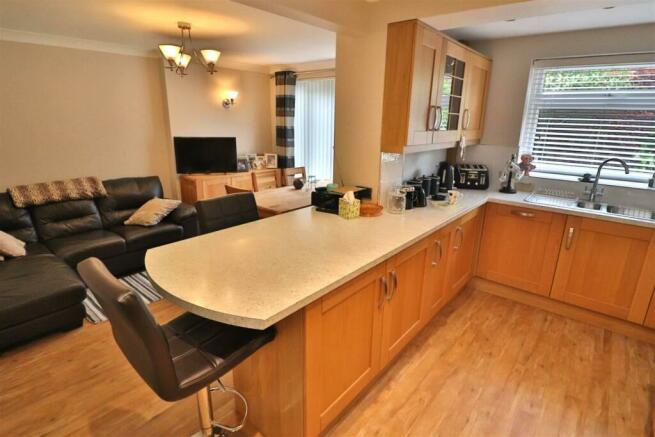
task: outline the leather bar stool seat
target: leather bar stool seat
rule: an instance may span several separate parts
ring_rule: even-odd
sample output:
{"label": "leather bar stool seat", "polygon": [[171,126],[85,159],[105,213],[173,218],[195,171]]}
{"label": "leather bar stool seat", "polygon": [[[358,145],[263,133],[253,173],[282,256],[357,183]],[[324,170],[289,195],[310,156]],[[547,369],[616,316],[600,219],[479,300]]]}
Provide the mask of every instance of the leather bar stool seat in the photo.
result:
{"label": "leather bar stool seat", "polygon": [[[234,389],[224,386],[218,379],[275,337],[275,327],[262,330],[242,328],[213,321],[188,313],[184,314],[164,325],[157,323],[147,307],[134,291],[116,279],[98,258],[88,258],[78,264],[77,268],[81,277],[99,301],[111,324],[113,335],[119,347],[136,371],[158,396],[167,401],[175,401],[197,393],[201,428],[204,435],[212,435],[223,430],[235,431],[243,426],[247,412],[247,403],[244,397]],[[232,393],[241,398],[245,405],[245,414],[240,425],[229,426],[213,422],[209,385],[218,382],[218,388],[210,388]]]}
{"label": "leather bar stool seat", "polygon": [[275,332],[271,329],[261,331],[241,328],[205,319],[190,313],[185,313],[162,327],[165,333],[179,386],[179,394],[183,397],[198,391],[198,385],[202,386],[215,381],[275,337]]}

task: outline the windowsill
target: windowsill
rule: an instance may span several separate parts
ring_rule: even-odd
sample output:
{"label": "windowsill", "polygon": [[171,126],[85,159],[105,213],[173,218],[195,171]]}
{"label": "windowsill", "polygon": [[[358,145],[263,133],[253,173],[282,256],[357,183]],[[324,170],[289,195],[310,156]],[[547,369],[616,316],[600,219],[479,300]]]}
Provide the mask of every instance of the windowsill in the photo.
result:
{"label": "windowsill", "polygon": [[[599,185],[620,187],[625,188],[645,190],[655,190],[651,188],[645,183],[623,181],[600,178]],[[528,176],[532,178],[554,180],[582,183],[584,183],[579,181],[579,176],[566,175],[538,172],[533,172]]]}

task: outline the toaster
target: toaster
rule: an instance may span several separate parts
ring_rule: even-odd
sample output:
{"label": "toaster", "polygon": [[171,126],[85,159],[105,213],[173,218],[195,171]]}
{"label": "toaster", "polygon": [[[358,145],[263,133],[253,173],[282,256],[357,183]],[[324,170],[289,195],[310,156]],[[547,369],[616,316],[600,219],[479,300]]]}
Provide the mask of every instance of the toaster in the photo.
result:
{"label": "toaster", "polygon": [[472,189],[485,190],[489,188],[489,171],[487,166],[480,164],[459,164],[455,166],[455,178],[454,182],[456,187],[462,189]]}

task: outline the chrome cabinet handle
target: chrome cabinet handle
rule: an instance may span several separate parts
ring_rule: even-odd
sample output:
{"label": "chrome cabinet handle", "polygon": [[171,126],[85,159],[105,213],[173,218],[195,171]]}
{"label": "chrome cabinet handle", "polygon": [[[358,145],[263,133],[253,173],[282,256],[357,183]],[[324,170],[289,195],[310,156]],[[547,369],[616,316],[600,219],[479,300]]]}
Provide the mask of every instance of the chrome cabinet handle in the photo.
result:
{"label": "chrome cabinet handle", "polygon": [[436,115],[437,106],[433,105],[430,105],[428,113],[426,130],[429,131],[435,130],[434,127],[434,123],[430,123],[430,122],[432,118],[432,114],[434,113],[434,119],[436,123],[436,121],[437,113]]}
{"label": "chrome cabinet handle", "polygon": [[436,106],[435,120],[432,131],[433,130],[438,131],[440,128],[442,117],[442,107],[440,106]]}
{"label": "chrome cabinet handle", "polygon": [[460,226],[459,225],[456,229],[456,235],[458,235],[460,236],[458,245],[453,247],[454,250],[459,250],[463,242],[464,238],[464,231],[462,227]]}
{"label": "chrome cabinet handle", "polygon": [[468,129],[470,122],[470,113],[469,109],[465,109],[463,115],[463,129]]}
{"label": "chrome cabinet handle", "polygon": [[380,279],[380,285],[381,283],[380,292],[380,296],[378,304],[378,308],[382,308],[383,304],[384,306],[384,301],[387,296],[388,290],[387,281],[385,276],[381,276]]}
{"label": "chrome cabinet handle", "polygon": [[[435,240],[435,244],[438,249],[438,252],[439,256],[438,259],[433,259],[432,263],[432,267],[436,267],[441,261],[443,253],[442,245],[441,240],[437,240],[436,242]],[[437,252],[435,252],[435,256],[436,254]]]}
{"label": "chrome cabinet handle", "polygon": [[534,218],[536,215],[534,213],[517,210],[511,210],[511,214],[514,215],[525,218]]}
{"label": "chrome cabinet handle", "polygon": [[568,251],[571,247],[575,231],[575,229],[574,227],[570,227],[568,230],[566,240],[566,241],[565,247]]}
{"label": "chrome cabinet handle", "polygon": [[392,284],[391,291],[387,297],[387,300],[390,301],[393,297],[396,291],[397,291],[398,285],[397,275],[395,270],[392,270],[391,273]]}

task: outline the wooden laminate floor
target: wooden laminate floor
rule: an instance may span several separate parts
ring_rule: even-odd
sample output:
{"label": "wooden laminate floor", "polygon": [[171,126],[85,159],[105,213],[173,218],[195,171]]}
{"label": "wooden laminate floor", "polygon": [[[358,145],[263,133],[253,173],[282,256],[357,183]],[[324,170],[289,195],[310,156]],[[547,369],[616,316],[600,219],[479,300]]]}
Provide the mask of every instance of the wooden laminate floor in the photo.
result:
{"label": "wooden laminate floor", "polygon": [[[408,347],[400,357],[360,400],[328,432],[328,436],[426,436],[430,435],[511,436],[587,435],[592,436],[643,436],[652,434],[652,412],[655,393],[655,346],[478,291],[466,291],[444,309]],[[0,355],[0,436],[65,435],[159,436],[192,434],[198,429],[194,397],[172,404],[158,399],[133,371],[114,344],[108,322],[44,339]],[[179,309],[166,302],[157,302],[150,307],[161,322],[179,313]],[[230,415],[233,407],[231,402],[215,399],[217,416]],[[255,434],[249,429],[241,435]]]}

